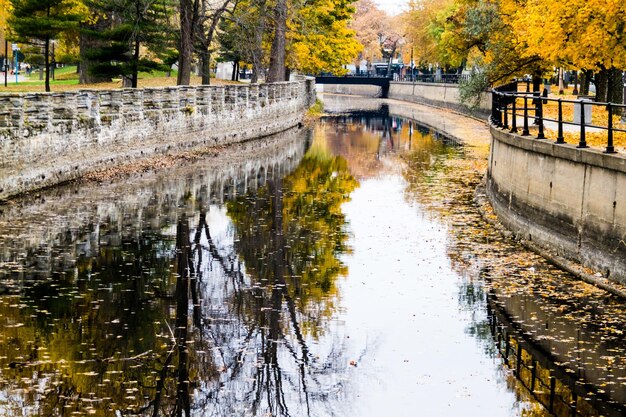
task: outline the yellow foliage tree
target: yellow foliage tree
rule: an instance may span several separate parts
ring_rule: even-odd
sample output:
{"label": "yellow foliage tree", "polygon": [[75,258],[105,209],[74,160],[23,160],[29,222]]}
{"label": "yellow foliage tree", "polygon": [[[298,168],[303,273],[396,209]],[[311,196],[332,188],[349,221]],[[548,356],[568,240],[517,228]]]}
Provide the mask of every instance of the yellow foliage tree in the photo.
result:
{"label": "yellow foliage tree", "polygon": [[373,62],[382,61],[381,44],[381,36],[387,32],[390,26],[389,17],[381,10],[376,5],[372,0],[359,0],[356,4],[356,11],[352,20],[349,25],[356,33],[356,37],[363,46],[361,54],[362,58]]}
{"label": "yellow foliage tree", "polygon": [[351,6],[352,0],[317,0],[306,3],[297,13],[297,17],[288,21],[288,44],[287,67],[309,74],[317,74],[321,72],[331,72],[339,74],[346,72],[344,66],[354,60],[362,47],[355,35],[355,31],[348,27],[348,23],[355,9]]}
{"label": "yellow foliage tree", "polygon": [[626,44],[625,40],[626,14],[626,3],[619,0],[574,0],[567,2],[557,2],[549,0],[528,0],[521,2],[514,0],[501,0],[503,20],[512,27],[515,37],[524,42],[527,51],[537,55],[555,65],[566,65],[580,68],[596,70],[612,68],[626,68]]}
{"label": "yellow foliage tree", "polygon": [[410,0],[408,11],[402,15],[404,30],[409,45],[413,48],[415,63],[434,63],[439,61],[438,50],[438,46],[436,39],[431,30],[431,24],[435,21],[442,11],[449,11],[453,4],[453,0],[434,0],[430,1],[422,0]]}

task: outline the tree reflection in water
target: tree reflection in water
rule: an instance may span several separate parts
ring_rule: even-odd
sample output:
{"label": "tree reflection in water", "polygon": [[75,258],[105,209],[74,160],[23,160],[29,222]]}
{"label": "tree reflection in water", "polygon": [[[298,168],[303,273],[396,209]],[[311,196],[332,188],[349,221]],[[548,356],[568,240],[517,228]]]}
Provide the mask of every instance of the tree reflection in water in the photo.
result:
{"label": "tree reflection in water", "polygon": [[[338,305],[337,279],[348,272],[339,257],[348,251],[345,221],[340,206],[359,183],[349,174],[346,161],[314,145],[294,172],[285,176],[279,167],[266,170],[256,192],[228,202],[225,207],[209,206],[201,193],[182,195],[178,201],[154,202],[162,206],[148,207],[160,226],[122,235],[115,225],[107,236],[106,224],[98,224],[98,252],[73,260],[61,260],[73,266],[51,276],[32,274],[32,281],[17,293],[0,296],[0,416],[43,415],[150,416],[231,415],[332,415],[330,401],[342,392],[349,360],[343,356],[342,337],[322,337]],[[69,246],[93,231],[79,231]]]}
{"label": "tree reflection in water", "polygon": [[[323,359],[312,356],[309,344],[322,333],[324,324],[332,315],[337,294],[336,279],[347,272],[337,256],[348,251],[346,244],[347,236],[344,226],[345,220],[340,207],[357,184],[347,169],[347,163],[343,158],[330,156],[314,145],[304,158],[295,172],[283,179],[269,180],[254,199],[244,197],[228,203],[228,211],[234,223],[238,240],[235,246],[245,264],[250,281],[250,290],[236,293],[237,299],[232,302],[244,316],[250,333],[243,348],[256,353],[256,366],[248,376],[252,383],[242,400],[251,402],[253,414],[289,415],[290,406],[305,407],[306,415],[310,414],[311,401],[322,402],[339,388],[337,374],[348,362],[341,355],[341,346],[331,346],[328,355]],[[284,372],[283,367],[286,360],[291,361],[289,366],[296,365],[297,372]]]}
{"label": "tree reflection in water", "polygon": [[[334,342],[324,357],[312,355],[309,345],[322,334],[325,323],[333,314],[337,294],[336,279],[347,272],[338,257],[347,251],[345,221],[340,207],[357,184],[348,172],[345,160],[319,152],[314,147],[304,158],[296,171],[284,178],[272,175],[254,196],[244,196],[227,203],[227,212],[233,223],[230,231],[235,244],[230,246],[214,240],[207,219],[207,212],[201,210],[195,230],[190,230],[188,220],[184,218],[178,221],[176,239],[176,323],[172,347],[162,363],[154,398],[149,404],[154,415],[192,415],[196,411],[211,415],[319,415],[327,400],[339,391],[342,380],[339,376],[349,361],[342,356],[341,342]],[[175,401],[164,393],[176,391]]]}

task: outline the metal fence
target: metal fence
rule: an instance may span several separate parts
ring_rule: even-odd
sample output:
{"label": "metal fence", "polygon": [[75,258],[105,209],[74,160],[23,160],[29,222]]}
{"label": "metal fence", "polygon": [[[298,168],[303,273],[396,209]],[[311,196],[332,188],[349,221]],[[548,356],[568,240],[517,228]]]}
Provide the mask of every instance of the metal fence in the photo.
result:
{"label": "metal fence", "polygon": [[[518,84],[517,81],[492,89],[492,108],[491,121],[494,125],[503,129],[510,129],[511,133],[519,133],[518,123],[522,121],[521,136],[530,136],[530,123],[537,126],[536,139],[547,139],[545,132],[546,126],[556,127],[556,143],[565,144],[564,130],[578,134],[577,148],[588,148],[587,141],[587,132],[591,130],[598,132],[606,132],[606,153],[615,153],[613,142],[614,132],[626,132],[626,129],[615,127],[614,116],[626,113],[626,105],[611,103],[595,102],[586,97],[580,97],[574,100],[555,98],[548,98],[546,94],[542,95],[538,92],[518,91]],[[556,103],[557,111],[556,118],[544,117],[544,108],[550,103]],[[606,123],[593,123],[592,114],[595,109],[606,110],[606,115],[602,115]],[[573,107],[574,120],[567,120],[563,116],[565,106]]]}
{"label": "metal fence", "polygon": [[601,388],[581,378],[580,371],[570,369],[571,364],[556,362],[555,356],[541,344],[535,342],[523,325],[514,321],[494,299],[489,299],[487,306],[490,332],[494,340],[497,353],[519,382],[536,401],[545,407],[552,416],[559,417],[577,417],[597,415],[608,417],[624,417],[626,410],[625,406],[606,395]]}

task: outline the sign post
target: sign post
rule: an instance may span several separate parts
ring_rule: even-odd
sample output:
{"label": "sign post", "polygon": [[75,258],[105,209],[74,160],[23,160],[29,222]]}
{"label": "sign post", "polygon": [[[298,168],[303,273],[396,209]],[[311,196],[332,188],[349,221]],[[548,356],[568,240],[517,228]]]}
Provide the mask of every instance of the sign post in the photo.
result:
{"label": "sign post", "polygon": [[18,53],[17,53],[20,49],[16,43],[12,43],[12,49],[14,57],[15,62],[14,66],[14,70],[16,78],[16,84],[18,84],[19,65],[18,60]]}

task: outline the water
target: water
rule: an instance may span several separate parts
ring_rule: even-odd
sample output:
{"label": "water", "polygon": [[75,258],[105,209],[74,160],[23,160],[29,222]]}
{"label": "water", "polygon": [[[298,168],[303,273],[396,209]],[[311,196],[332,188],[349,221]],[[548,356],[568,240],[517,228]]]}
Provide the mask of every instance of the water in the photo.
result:
{"label": "water", "polygon": [[[118,180],[61,187],[0,206],[0,416],[40,415],[355,416],[463,416],[622,415],[624,408],[624,345],[619,334],[625,321],[622,303],[569,277],[511,242],[483,221],[471,197],[484,169],[485,149],[460,145],[410,120],[388,115],[398,104],[380,108],[380,101],[358,102],[361,111],[324,118],[313,127],[247,144],[163,171],[145,172]],[[331,101],[337,111],[346,103]],[[408,106],[402,114],[416,112]]]}

